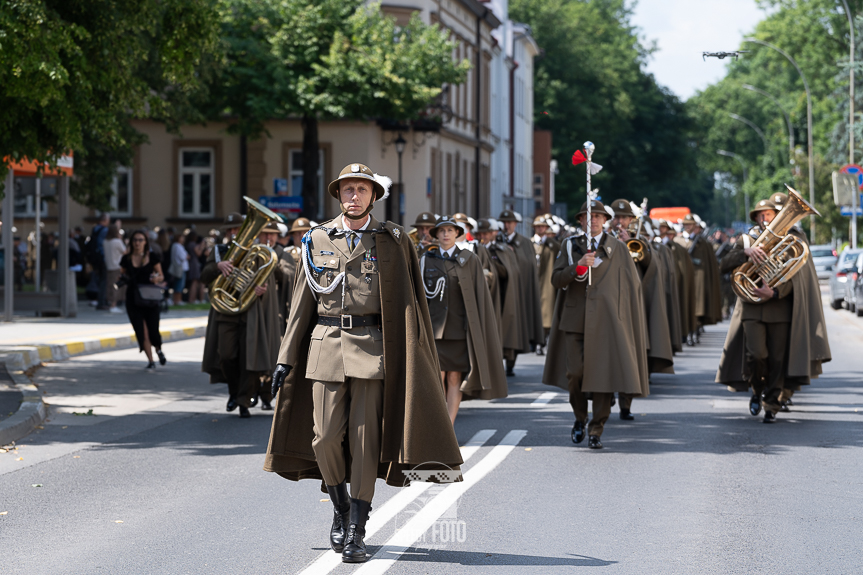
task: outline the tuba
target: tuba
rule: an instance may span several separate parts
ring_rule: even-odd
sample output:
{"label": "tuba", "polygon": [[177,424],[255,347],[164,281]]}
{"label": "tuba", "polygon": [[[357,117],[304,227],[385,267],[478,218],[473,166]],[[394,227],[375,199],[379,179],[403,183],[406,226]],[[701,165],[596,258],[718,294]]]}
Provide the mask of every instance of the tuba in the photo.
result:
{"label": "tuba", "polygon": [[274,250],[268,246],[254,243],[255,239],[263,228],[271,221],[278,221],[280,217],[254,200],[243,196],[248,205],[248,213],[225,256],[224,261],[230,261],[234,267],[231,273],[226,277],[220,274],[210,287],[211,303],[217,312],[228,315],[238,315],[248,310],[255,298],[254,288],[265,283],[277,264],[277,256]]}
{"label": "tuba", "polygon": [[652,255],[648,243],[640,237],[642,232],[647,205],[647,198],[644,199],[640,207],[640,213],[638,216],[638,225],[632,222],[627,230],[631,238],[625,243],[634,263],[636,263],[642,270],[646,270],[649,266]]}
{"label": "tuba", "polygon": [[821,215],[800,196],[798,192],[786,184],[789,194],[788,202],[778,213],[771,223],[765,228],[750,247],[761,247],[767,255],[766,260],[760,264],[748,262],[738,267],[732,274],[732,288],[738,296],[750,302],[757,303],[762,299],[753,294],[753,289],[764,286],[774,288],[790,280],[808,261],[810,253],[807,243],[788,233],[791,227],[808,214]]}

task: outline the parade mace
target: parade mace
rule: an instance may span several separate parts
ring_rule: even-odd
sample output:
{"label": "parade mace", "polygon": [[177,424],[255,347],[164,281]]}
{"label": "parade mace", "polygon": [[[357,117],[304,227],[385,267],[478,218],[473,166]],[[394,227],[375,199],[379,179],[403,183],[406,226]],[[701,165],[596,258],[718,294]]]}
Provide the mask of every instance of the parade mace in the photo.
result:
{"label": "parade mace", "polygon": [[[583,155],[581,150],[576,150],[572,158],[573,165],[578,165],[582,163],[586,163],[586,176],[587,180],[586,184],[587,188],[586,215],[587,218],[585,231],[590,241],[591,207],[591,203],[597,199],[598,191],[592,189],[591,180],[591,176],[596,174],[602,169],[601,165],[592,162],[592,156],[595,150],[595,146],[592,142],[588,141],[583,144],[584,150]],[[592,267],[588,267],[588,285],[592,284]]]}

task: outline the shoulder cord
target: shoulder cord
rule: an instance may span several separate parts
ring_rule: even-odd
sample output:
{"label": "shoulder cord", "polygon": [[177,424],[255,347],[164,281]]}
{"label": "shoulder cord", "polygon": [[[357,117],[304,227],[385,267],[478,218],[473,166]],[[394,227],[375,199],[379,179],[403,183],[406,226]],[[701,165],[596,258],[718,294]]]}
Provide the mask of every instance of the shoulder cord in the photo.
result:
{"label": "shoulder cord", "polygon": [[423,254],[420,260],[422,283],[427,299],[433,299],[439,296],[441,302],[442,301],[445,289],[446,279],[445,275],[437,279],[435,290],[431,292],[427,287],[425,281],[425,264],[426,254]]}

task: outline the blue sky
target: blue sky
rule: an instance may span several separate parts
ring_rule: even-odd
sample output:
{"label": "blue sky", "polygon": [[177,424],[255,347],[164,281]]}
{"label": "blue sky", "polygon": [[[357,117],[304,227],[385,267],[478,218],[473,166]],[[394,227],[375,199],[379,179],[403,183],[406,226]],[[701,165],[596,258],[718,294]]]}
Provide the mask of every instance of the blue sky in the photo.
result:
{"label": "blue sky", "polygon": [[758,21],[764,18],[766,13],[757,7],[755,0],[638,0],[632,20],[633,24],[641,28],[641,34],[649,41],[656,40],[659,49],[648,62],[647,70],[654,74],[659,84],[664,85],[684,100],[724,76],[727,60],[721,61],[714,59],[702,60],[702,51],[732,51],[738,49],[741,39],[753,30]]}

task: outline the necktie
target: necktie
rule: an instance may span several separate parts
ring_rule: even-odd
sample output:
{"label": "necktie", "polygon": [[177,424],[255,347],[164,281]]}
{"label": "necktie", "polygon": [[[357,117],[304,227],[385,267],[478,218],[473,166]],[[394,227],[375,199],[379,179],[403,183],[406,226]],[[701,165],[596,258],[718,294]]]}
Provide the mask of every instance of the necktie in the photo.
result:
{"label": "necktie", "polygon": [[597,247],[596,239],[592,237],[591,242],[591,250],[589,251],[596,251]]}
{"label": "necktie", "polygon": [[348,232],[348,240],[349,250],[351,253],[354,249],[356,242],[356,233],[351,231],[352,232]]}

